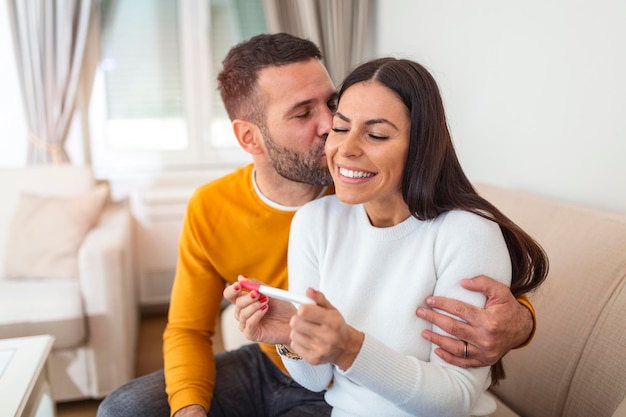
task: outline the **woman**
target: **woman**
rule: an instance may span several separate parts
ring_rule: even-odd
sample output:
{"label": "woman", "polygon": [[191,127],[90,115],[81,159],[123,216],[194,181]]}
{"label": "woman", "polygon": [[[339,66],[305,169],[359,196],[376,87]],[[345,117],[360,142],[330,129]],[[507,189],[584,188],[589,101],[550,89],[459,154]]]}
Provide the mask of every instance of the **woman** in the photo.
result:
{"label": "woman", "polygon": [[[460,166],[452,144],[438,87],[426,69],[413,61],[383,58],[364,63],[347,76],[339,93],[338,107],[325,147],[329,167],[337,193],[302,206],[292,221],[289,249],[289,291],[308,295],[316,304],[301,305],[297,311],[291,305],[254,294],[243,296],[238,285],[224,295],[237,304],[236,314],[247,337],[277,344],[286,367],[295,380],[311,390],[327,390],[325,398],[333,408],[333,416],[465,416],[491,413],[479,399],[491,382],[488,368],[464,369],[448,364],[433,353],[435,348],[418,335],[430,325],[415,316],[415,309],[432,293],[484,306],[484,295],[467,291],[460,286],[461,278],[483,274],[510,285],[516,296],[538,287],[547,274],[547,258],[539,245],[489,203],[477,195]],[[501,377],[501,367],[494,368],[493,381]]]}

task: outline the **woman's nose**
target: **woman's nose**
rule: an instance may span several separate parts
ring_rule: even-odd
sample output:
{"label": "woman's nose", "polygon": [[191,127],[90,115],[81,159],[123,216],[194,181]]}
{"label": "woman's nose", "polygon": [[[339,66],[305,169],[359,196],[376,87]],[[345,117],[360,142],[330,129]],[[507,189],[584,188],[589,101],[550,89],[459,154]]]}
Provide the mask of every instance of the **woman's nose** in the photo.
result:
{"label": "woman's nose", "polygon": [[339,154],[345,157],[354,157],[360,155],[361,151],[358,135],[351,131],[349,131],[344,134],[340,143],[338,149]]}

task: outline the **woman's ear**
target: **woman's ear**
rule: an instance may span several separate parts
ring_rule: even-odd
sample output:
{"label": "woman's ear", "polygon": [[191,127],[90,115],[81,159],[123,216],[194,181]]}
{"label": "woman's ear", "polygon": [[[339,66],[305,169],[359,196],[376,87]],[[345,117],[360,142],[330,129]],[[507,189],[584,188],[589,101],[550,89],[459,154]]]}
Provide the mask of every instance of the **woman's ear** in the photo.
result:
{"label": "woman's ear", "polygon": [[253,155],[263,153],[262,143],[260,139],[262,137],[259,129],[256,124],[240,119],[235,119],[232,123],[233,131],[236,137],[236,138],[243,150]]}

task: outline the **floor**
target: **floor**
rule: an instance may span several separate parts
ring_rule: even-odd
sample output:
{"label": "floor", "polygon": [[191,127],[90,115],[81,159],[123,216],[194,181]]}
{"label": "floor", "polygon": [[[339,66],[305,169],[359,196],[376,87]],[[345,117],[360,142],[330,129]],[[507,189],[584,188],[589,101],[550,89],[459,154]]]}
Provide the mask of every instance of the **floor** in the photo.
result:
{"label": "floor", "polygon": [[[151,313],[142,315],[139,332],[136,371],[137,377],[159,369],[163,367],[162,352],[162,335],[166,322],[166,314],[162,312],[160,313]],[[94,400],[89,401],[84,401],[64,403],[57,404],[57,417],[95,417],[98,405],[100,401]],[[215,349],[219,350],[221,345],[221,340],[214,340]],[[216,334],[220,334],[218,328]]]}

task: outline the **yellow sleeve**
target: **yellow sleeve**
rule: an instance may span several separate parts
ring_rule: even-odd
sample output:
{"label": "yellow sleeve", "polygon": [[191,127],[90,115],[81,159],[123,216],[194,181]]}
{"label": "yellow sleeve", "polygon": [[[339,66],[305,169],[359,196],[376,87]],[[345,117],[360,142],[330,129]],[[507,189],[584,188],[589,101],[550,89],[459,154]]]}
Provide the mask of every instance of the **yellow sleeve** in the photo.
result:
{"label": "yellow sleeve", "polygon": [[533,327],[531,333],[526,341],[520,345],[514,348],[515,349],[522,348],[529,345],[534,337],[536,332],[537,324],[536,313],[533,306],[528,297],[527,294],[523,294],[517,298],[517,301],[524,306],[530,311],[532,317],[533,323]]}

